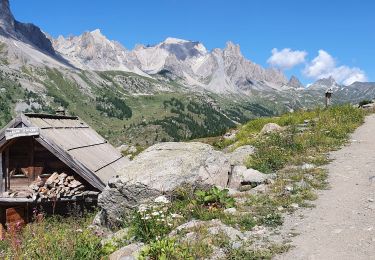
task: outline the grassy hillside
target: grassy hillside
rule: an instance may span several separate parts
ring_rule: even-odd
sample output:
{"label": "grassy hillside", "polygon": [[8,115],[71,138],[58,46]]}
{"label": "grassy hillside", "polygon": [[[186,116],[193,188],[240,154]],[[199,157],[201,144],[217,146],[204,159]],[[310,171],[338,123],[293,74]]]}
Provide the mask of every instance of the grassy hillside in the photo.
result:
{"label": "grassy hillside", "polygon": [[[282,108],[266,101],[251,99],[242,99],[233,96],[225,97],[204,93],[187,92],[185,88],[174,82],[158,81],[130,73],[113,71],[105,72],[98,72],[95,79],[87,72],[82,72],[75,75],[82,81],[79,85],[72,76],[56,69],[39,69],[24,66],[21,74],[5,75],[1,78],[2,89],[0,103],[3,108],[0,113],[0,125],[4,126],[16,113],[14,108],[18,107],[18,111],[52,113],[60,107],[64,107],[70,114],[79,116],[115,145],[125,143],[145,147],[161,141],[179,141],[219,135],[241,123],[253,118],[277,114]],[[43,86],[45,90],[30,91],[24,90],[19,81],[21,77]]]}

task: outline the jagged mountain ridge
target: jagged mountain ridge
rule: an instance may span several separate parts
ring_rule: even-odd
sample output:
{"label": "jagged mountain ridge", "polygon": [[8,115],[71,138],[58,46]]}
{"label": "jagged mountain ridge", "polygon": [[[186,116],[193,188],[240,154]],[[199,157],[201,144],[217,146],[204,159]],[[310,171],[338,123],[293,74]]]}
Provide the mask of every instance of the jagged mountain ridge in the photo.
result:
{"label": "jagged mountain ridge", "polygon": [[229,41],[224,49],[215,49],[209,53],[202,43],[172,38],[168,38],[164,41],[154,46],[137,45],[134,50],[127,50],[117,42],[108,40],[99,30],[87,32],[79,36],[67,37],[60,36],[52,41],[56,51],[78,68],[92,70],[121,70],[134,72],[138,74],[151,76],[163,72],[168,72],[180,79],[187,85],[202,87],[215,92],[237,92],[265,85],[276,88],[288,82],[284,74],[280,71],[273,68],[266,69],[244,58],[240,51],[240,46]]}

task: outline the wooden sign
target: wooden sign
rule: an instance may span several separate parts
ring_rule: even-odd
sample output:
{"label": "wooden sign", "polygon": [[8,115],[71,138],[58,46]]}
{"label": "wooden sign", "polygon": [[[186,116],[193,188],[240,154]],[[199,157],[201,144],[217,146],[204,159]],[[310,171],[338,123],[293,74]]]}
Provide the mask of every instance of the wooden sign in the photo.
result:
{"label": "wooden sign", "polygon": [[10,128],[6,129],[5,134],[6,140],[8,140],[13,139],[18,137],[33,136],[38,136],[40,133],[40,129],[37,127],[27,127],[25,128]]}

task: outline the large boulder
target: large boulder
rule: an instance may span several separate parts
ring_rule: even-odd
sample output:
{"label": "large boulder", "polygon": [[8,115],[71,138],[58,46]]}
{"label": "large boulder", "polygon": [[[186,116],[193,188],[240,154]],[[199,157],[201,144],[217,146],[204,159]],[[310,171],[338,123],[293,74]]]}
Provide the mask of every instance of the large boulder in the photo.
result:
{"label": "large boulder", "polygon": [[243,165],[245,160],[252,154],[254,154],[255,150],[255,149],[253,146],[249,145],[246,145],[239,147],[232,152],[227,154],[226,156],[228,157],[229,162],[233,165]]}
{"label": "large boulder", "polygon": [[96,224],[112,225],[116,225],[120,224],[122,218],[141,204],[147,203],[151,200],[163,194],[168,195],[180,187],[187,185],[195,187],[214,186],[226,187],[228,180],[228,174],[231,170],[230,163],[226,157],[222,152],[214,150],[212,146],[205,144],[193,142],[191,143],[160,143],[148,148],[127,165],[127,167],[119,172],[119,177],[111,180],[100,196],[98,203],[102,210],[97,216],[95,220]]}

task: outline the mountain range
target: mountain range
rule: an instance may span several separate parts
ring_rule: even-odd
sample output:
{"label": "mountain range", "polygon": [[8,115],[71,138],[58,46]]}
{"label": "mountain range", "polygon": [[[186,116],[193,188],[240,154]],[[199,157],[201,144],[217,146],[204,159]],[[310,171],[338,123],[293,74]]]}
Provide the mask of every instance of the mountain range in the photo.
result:
{"label": "mountain range", "polygon": [[25,112],[50,112],[60,106],[88,121],[114,143],[118,144],[130,141],[142,145],[167,140],[178,140],[195,138],[219,134],[238,123],[260,116],[275,114],[300,108],[306,108],[323,104],[323,96],[326,89],[331,87],[334,91],[334,102],[349,102],[356,103],[363,99],[372,99],[375,94],[375,84],[355,82],[349,86],[339,85],[333,78],[321,79],[306,88],[294,75],[288,80],[281,70],[273,68],[264,68],[242,56],[240,46],[229,41],[223,49],[216,48],[210,51],[200,42],[169,38],[158,44],[152,46],[138,45],[132,50],[128,50],[118,42],[107,39],[98,29],[75,36],[53,38],[35,25],[17,21],[11,12],[9,0],[0,0],[0,108],[4,111],[0,124],[4,124],[14,113]]}

